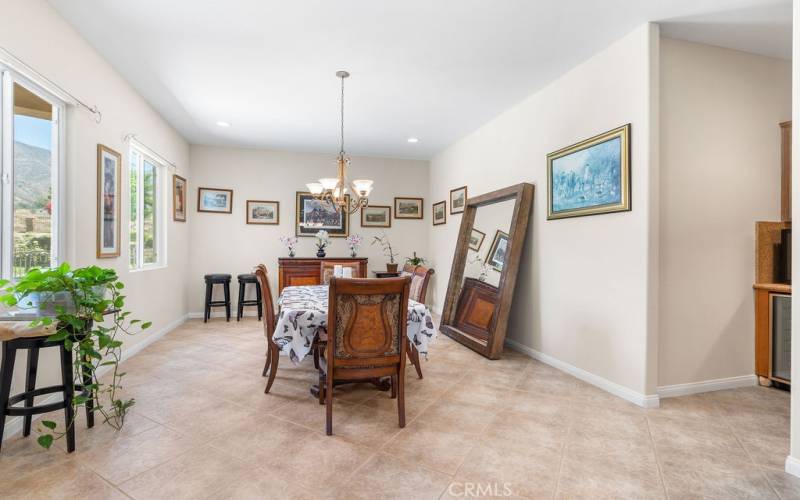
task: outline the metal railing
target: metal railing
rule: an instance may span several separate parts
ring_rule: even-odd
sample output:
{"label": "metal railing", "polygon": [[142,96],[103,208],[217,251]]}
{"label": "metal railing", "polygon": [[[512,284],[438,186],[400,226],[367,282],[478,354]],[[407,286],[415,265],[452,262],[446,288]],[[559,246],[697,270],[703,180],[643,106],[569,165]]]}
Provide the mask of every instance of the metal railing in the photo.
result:
{"label": "metal railing", "polygon": [[46,268],[50,267],[50,252],[45,250],[32,250],[30,251],[15,251],[14,254],[13,264],[14,276],[21,276],[34,267]]}

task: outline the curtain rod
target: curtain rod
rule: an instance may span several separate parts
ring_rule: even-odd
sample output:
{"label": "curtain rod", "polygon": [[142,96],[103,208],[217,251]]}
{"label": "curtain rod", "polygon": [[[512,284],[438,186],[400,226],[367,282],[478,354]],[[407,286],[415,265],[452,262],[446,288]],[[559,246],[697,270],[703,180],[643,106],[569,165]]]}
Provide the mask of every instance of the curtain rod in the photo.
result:
{"label": "curtain rod", "polygon": [[136,134],[130,133],[123,137],[123,142],[131,142],[133,143],[154,159],[158,161],[171,167],[173,171],[177,171],[177,165],[163,156],[147,145],[140,140]]}
{"label": "curtain rod", "polygon": [[8,66],[13,70],[22,74],[22,75],[48,90],[54,89],[59,98],[84,109],[95,115],[95,121],[99,124],[102,120],[102,114],[96,105],[90,106],[38,71],[14,55],[4,47],[0,46],[0,62]]}

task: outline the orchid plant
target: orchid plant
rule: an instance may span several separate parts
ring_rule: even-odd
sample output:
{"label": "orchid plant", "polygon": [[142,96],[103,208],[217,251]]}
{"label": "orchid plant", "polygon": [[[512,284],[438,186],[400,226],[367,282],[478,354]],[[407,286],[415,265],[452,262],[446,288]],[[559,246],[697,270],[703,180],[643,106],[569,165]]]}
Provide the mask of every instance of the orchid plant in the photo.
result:
{"label": "orchid plant", "polygon": [[290,257],[295,257],[295,248],[298,243],[298,238],[293,236],[286,237],[281,235],[280,240],[287,249]]}
{"label": "orchid plant", "polygon": [[348,245],[351,253],[351,257],[356,257],[359,246],[363,243],[363,239],[360,235],[356,234],[352,234],[346,238],[346,242]]}
{"label": "orchid plant", "polygon": [[323,250],[330,244],[330,240],[329,233],[324,230],[320,230],[314,235],[317,240],[316,246],[319,250]]}

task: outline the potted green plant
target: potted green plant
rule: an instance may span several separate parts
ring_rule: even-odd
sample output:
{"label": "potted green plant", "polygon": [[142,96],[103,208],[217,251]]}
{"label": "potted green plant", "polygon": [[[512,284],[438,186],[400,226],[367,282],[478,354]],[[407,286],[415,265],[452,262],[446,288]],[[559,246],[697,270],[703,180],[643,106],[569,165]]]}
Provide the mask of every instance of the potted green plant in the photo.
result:
{"label": "potted green plant", "polygon": [[425,264],[426,260],[426,259],[417,256],[416,252],[413,252],[413,257],[406,257],[406,263],[411,265],[415,267]]}
{"label": "potted green plant", "polygon": [[[123,375],[119,370],[123,342],[117,337],[121,333],[131,335],[149,327],[151,323],[129,318],[130,312],[124,310],[125,297],[121,293],[124,286],[113,269],[105,269],[95,266],[72,269],[65,263],[53,269],[33,269],[13,283],[6,280],[0,280],[0,302],[12,307],[36,309],[41,315],[29,324],[33,328],[43,326],[53,328],[50,341],[62,341],[66,349],[73,351],[74,367],[74,380],[81,380],[84,374],[91,376],[91,383],[84,384],[83,392],[76,390],[72,403],[75,410],[91,401],[95,412],[99,412],[105,422],[118,430],[122,428],[127,412],[134,403],[134,399],[124,400],[117,397]],[[42,446],[49,449],[54,440],[64,436],[68,427],[74,425],[74,421],[65,423],[65,430],[58,429],[55,422],[42,420],[37,441]],[[101,384],[98,371],[111,371],[111,382]]]}
{"label": "potted green plant", "polygon": [[389,258],[389,262],[386,264],[387,272],[393,273],[397,271],[398,264],[396,263],[395,258],[399,253],[394,252],[390,242],[385,232],[380,236],[375,236],[370,245],[379,244],[382,248],[383,252],[385,256]]}

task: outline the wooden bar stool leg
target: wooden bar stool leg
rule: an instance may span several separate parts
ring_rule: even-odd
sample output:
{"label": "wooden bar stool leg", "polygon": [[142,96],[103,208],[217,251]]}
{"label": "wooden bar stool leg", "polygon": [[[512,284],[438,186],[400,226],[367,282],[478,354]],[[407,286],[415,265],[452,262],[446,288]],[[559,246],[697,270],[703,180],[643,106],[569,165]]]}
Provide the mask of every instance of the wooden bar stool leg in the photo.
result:
{"label": "wooden bar stool leg", "polygon": [[93,383],[92,375],[90,369],[87,367],[82,365],[82,376],[83,386],[88,398],[85,404],[87,427],[91,429],[94,425],[94,391],[86,388]]}
{"label": "wooden bar stool leg", "polygon": [[224,283],[224,294],[226,313],[226,321],[230,321],[231,314],[230,303],[230,281]]}
{"label": "wooden bar stool leg", "polygon": [[243,315],[243,310],[244,304],[243,304],[245,293],[245,285],[240,279],[238,282],[238,292],[237,315],[236,319],[238,323]]}
{"label": "wooden bar stool leg", "polygon": [[2,446],[2,441],[6,418],[6,414],[11,387],[14,365],[16,354],[16,349],[9,340],[8,342],[2,342],[2,355],[0,359],[1,366],[0,369],[0,450]]}
{"label": "wooden bar stool leg", "polygon": [[[28,349],[27,360],[27,371],[25,385],[25,391],[30,392],[35,389],[39,355],[39,347],[33,347]],[[24,416],[23,435],[26,437],[30,435],[32,420],[32,415]],[[28,408],[33,406],[34,400],[34,396],[29,396],[25,398],[24,407]]]}
{"label": "wooden bar stool leg", "polygon": [[213,284],[206,282],[205,304],[204,315],[204,323],[208,322],[210,315],[211,305],[210,305],[212,298]]}
{"label": "wooden bar stool leg", "polygon": [[74,380],[72,352],[68,350],[62,345],[59,348],[61,360],[61,365],[64,400],[66,404],[65,407],[65,419],[67,446],[67,451],[70,453],[75,450],[75,437],[74,410],[72,404],[74,393]]}

